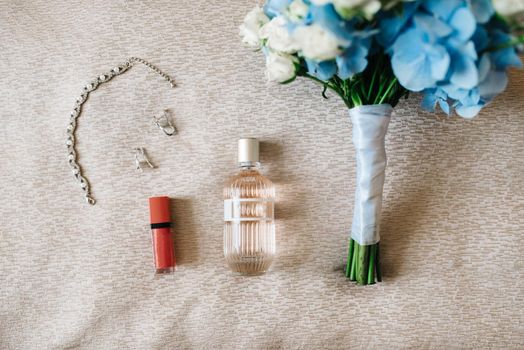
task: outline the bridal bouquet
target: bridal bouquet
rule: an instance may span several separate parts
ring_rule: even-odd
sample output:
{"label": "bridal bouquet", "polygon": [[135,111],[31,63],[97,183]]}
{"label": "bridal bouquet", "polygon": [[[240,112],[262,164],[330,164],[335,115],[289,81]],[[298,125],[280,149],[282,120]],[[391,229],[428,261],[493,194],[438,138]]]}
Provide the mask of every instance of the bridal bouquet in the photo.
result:
{"label": "bridal bouquet", "polygon": [[267,80],[287,84],[302,76],[322,84],[324,98],[328,89],[340,97],[348,108],[353,126],[353,143],[356,149],[357,175],[354,212],[345,273],[349,279],[365,285],[381,281],[379,240],[382,197],[386,163],[384,141],[393,108],[411,92],[423,93],[422,107],[433,112],[437,106],[447,114],[455,113],[464,118],[472,118],[498,94],[504,90],[508,81],[506,74],[507,67],[522,67],[517,50],[524,41],[523,23],[524,1],[518,0],[293,0],[267,0],[263,8],[257,7],[247,14],[240,30],[244,43],[262,50],[266,60]]}

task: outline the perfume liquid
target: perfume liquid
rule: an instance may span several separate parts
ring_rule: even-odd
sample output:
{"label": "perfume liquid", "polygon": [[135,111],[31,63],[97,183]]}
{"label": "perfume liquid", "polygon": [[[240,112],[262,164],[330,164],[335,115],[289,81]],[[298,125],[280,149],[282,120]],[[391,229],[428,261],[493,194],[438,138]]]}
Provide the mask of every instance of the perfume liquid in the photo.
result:
{"label": "perfume liquid", "polygon": [[239,149],[238,160],[240,171],[226,185],[224,189],[224,251],[225,259],[229,267],[235,272],[247,275],[257,275],[265,273],[271,265],[274,259],[276,250],[275,237],[274,211],[275,189],[273,183],[259,172],[259,142],[255,138],[239,139],[238,144]]}

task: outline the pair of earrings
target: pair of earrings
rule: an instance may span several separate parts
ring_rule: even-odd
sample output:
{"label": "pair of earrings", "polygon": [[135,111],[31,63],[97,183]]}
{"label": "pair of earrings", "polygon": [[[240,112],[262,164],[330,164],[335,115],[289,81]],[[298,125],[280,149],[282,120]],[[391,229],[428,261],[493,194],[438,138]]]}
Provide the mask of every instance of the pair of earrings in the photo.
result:
{"label": "pair of earrings", "polygon": [[[163,131],[165,135],[170,136],[177,134],[177,129],[173,124],[169,115],[170,114],[168,109],[165,109],[160,117],[153,116],[155,125],[161,130]],[[137,171],[143,171],[144,168],[155,168],[155,167],[148,158],[146,151],[144,147],[140,147],[138,148],[134,148],[135,158],[135,167]]]}

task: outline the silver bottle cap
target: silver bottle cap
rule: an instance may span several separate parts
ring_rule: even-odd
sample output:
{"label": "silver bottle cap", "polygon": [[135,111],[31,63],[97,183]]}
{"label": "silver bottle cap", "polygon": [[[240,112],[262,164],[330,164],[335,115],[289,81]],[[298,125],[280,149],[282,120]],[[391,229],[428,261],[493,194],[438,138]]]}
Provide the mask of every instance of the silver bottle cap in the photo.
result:
{"label": "silver bottle cap", "polygon": [[259,141],[254,138],[243,138],[238,140],[238,163],[242,165],[254,165],[259,162]]}

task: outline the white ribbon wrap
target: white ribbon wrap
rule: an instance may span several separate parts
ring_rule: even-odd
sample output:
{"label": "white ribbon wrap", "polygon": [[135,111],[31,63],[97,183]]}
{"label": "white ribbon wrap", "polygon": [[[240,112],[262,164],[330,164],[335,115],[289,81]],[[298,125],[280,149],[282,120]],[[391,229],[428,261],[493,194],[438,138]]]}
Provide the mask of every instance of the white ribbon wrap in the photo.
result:
{"label": "white ribbon wrap", "polygon": [[385,139],[393,108],[388,104],[360,106],[350,109],[349,113],[353,124],[353,142],[356,151],[357,165],[357,174],[354,215],[352,225],[351,238],[361,245],[371,245],[379,242],[380,217],[382,204],[383,187],[385,178],[385,170],[387,162],[385,148]]}

